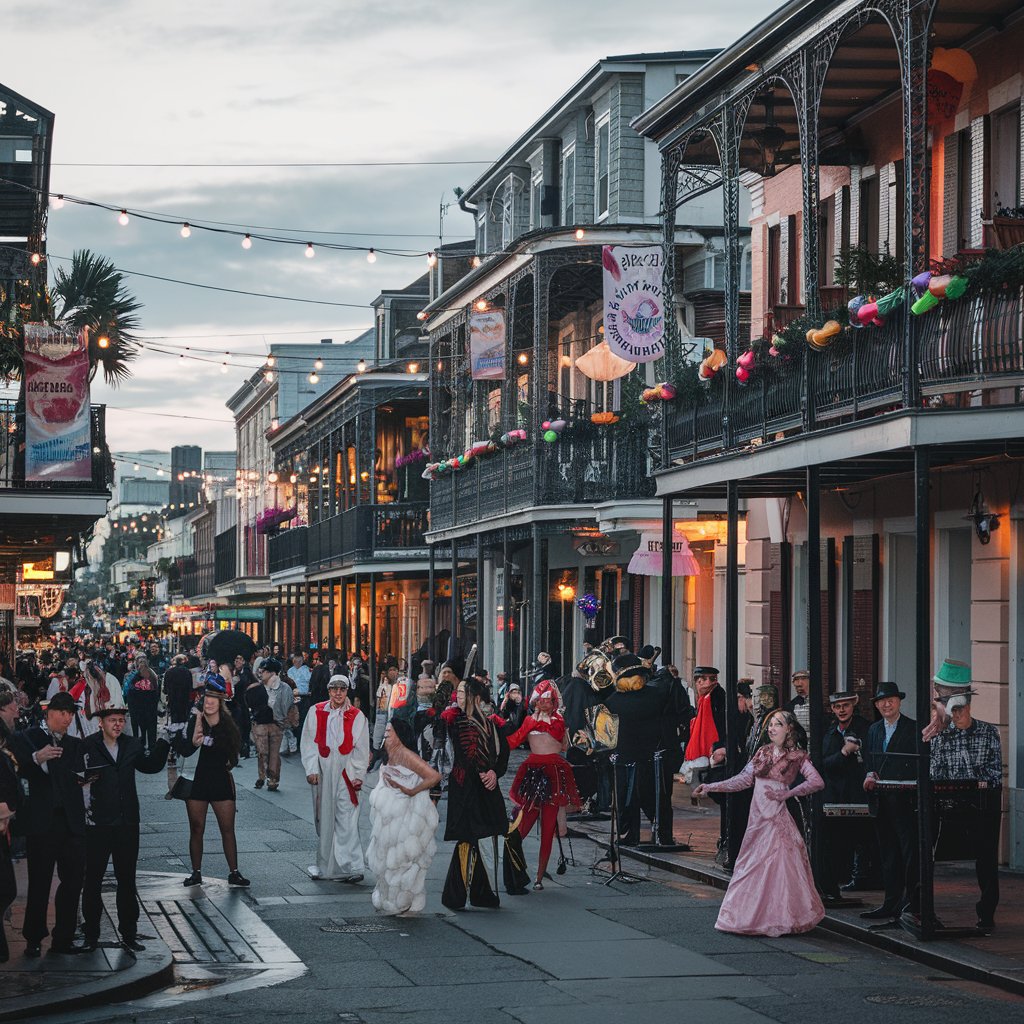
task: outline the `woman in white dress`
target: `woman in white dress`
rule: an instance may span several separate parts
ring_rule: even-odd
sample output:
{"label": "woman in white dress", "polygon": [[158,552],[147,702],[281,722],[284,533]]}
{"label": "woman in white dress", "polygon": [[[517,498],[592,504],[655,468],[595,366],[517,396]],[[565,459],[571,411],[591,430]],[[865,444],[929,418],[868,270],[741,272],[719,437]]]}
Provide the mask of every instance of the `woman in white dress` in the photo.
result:
{"label": "woman in white dress", "polygon": [[390,915],[416,913],[424,910],[426,874],[436,850],[437,811],[428,791],[440,782],[440,775],[414,752],[415,741],[411,727],[404,720],[393,720],[387,727],[383,741],[388,763],[381,769],[379,781],[370,796],[371,836],[367,852],[367,863],[376,876],[376,885],[372,895],[372,904],[377,911]]}

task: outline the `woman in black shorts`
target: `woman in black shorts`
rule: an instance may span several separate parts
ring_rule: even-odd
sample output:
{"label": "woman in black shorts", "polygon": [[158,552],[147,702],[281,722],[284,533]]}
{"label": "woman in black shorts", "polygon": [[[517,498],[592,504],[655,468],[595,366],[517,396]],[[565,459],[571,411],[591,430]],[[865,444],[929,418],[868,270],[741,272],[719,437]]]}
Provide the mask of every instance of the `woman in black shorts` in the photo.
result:
{"label": "woman in black shorts", "polygon": [[236,807],[235,785],[230,770],[239,762],[240,734],[232,716],[225,710],[226,688],[221,676],[212,674],[207,677],[201,709],[193,712],[178,742],[178,752],[187,757],[199,750],[198,760],[186,804],[190,828],[189,850],[192,872],[184,882],[185,887],[202,884],[201,870],[205,827],[208,809],[211,804],[220,829],[224,853],[229,869],[228,883],[233,886],[249,886],[250,882],[238,871],[236,839],[234,829]]}

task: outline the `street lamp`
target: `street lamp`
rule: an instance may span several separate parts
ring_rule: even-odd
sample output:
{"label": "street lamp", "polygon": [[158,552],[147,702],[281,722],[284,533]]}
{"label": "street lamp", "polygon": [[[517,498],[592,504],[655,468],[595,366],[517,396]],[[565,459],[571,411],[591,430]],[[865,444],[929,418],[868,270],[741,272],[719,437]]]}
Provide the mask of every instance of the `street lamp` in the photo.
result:
{"label": "street lamp", "polygon": [[[573,585],[563,582],[558,583],[556,588],[561,604],[561,634],[560,651],[561,665],[563,669],[568,663],[566,647],[566,612],[576,594]],[[568,650],[572,650],[571,642]]]}

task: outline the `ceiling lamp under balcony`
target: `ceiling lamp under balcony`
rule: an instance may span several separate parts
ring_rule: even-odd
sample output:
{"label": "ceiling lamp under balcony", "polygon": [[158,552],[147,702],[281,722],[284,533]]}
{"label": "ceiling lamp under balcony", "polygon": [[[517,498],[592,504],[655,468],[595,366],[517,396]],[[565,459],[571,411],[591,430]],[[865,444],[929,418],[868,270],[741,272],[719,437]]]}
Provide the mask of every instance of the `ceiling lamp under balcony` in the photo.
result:
{"label": "ceiling lamp under balcony", "polygon": [[774,93],[768,93],[763,100],[765,111],[765,127],[754,134],[753,139],[760,156],[760,165],[756,170],[763,177],[773,177],[777,172],[782,150],[788,139],[786,132],[776,123],[774,111]]}

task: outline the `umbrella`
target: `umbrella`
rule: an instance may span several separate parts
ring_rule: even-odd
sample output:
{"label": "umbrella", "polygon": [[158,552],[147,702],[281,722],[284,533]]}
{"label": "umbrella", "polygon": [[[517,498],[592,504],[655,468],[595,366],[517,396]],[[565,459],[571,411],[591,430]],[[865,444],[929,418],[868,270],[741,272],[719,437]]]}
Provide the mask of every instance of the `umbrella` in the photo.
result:
{"label": "umbrella", "polygon": [[[628,568],[628,572],[635,575],[658,576],[662,575],[662,536],[656,533],[643,533],[641,537],[641,543],[631,558]],[[672,576],[698,576],[700,572],[699,565],[685,537],[675,536],[672,542]]]}
{"label": "umbrella", "polygon": [[607,342],[601,342],[586,353],[575,360],[575,368],[592,380],[599,381],[612,381],[624,376],[636,367],[636,364],[621,358],[612,352]]}
{"label": "umbrella", "polygon": [[230,664],[237,655],[241,655],[247,660],[252,656],[256,648],[254,641],[245,633],[239,630],[231,629],[225,629],[212,632],[202,638],[199,647],[201,657],[207,660],[214,660],[219,664]]}

